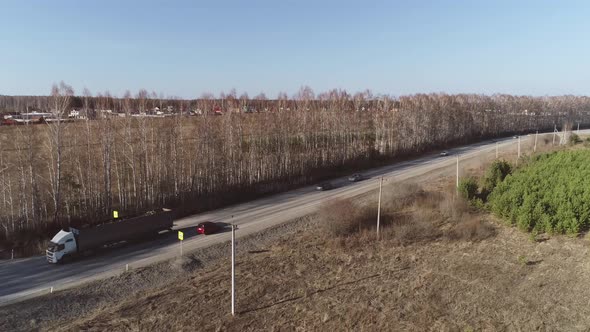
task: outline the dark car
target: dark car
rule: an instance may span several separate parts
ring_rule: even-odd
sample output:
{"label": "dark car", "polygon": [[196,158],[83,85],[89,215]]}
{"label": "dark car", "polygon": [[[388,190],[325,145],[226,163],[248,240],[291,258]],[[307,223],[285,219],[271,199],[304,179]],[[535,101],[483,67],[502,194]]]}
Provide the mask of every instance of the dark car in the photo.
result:
{"label": "dark car", "polygon": [[351,182],[355,182],[363,180],[364,178],[362,174],[356,173],[358,174],[354,174],[352,175],[347,179]]}
{"label": "dark car", "polygon": [[329,182],[322,182],[316,186],[316,188],[318,191],[322,191],[329,190],[333,188],[333,185]]}
{"label": "dark car", "polygon": [[221,230],[222,228],[221,226],[213,222],[204,222],[197,225],[197,233],[207,235],[215,233]]}

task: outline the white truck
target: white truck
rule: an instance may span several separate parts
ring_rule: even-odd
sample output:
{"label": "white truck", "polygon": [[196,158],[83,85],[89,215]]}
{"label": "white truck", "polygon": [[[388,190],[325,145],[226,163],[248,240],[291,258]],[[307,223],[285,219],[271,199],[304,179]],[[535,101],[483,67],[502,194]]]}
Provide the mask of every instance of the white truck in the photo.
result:
{"label": "white truck", "polygon": [[46,257],[48,262],[54,264],[61,263],[74,256],[97,249],[106,245],[122,242],[157,234],[161,231],[173,228],[173,211],[166,209],[162,209],[162,211],[126,219],[115,220],[89,228],[84,228],[78,229],[70,227],[69,230],[60,230],[51,240],[46,251]]}

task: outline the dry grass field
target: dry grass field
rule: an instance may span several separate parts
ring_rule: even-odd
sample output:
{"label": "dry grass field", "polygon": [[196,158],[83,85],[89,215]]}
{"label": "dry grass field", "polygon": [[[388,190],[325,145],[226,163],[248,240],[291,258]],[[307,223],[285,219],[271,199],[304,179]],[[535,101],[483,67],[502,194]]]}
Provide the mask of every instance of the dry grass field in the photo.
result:
{"label": "dry grass field", "polygon": [[576,331],[590,329],[590,290],[586,287],[590,282],[590,264],[587,259],[589,244],[586,238],[552,237],[532,238],[526,234],[498,224],[488,216],[477,213],[447,193],[451,179],[447,178],[425,189],[413,184],[397,186],[394,194],[386,190],[384,205],[384,227],[379,240],[368,226],[374,219],[370,209],[361,208],[371,201],[337,202],[325,208],[313,221],[294,235],[259,250],[242,253],[237,260],[237,316],[230,316],[230,271],[228,262],[223,261],[195,272],[182,282],[148,292],[132,300],[121,302],[71,321],[49,326],[48,330],[127,331],[197,331],[308,330],[408,331],[533,330],[559,330]]}

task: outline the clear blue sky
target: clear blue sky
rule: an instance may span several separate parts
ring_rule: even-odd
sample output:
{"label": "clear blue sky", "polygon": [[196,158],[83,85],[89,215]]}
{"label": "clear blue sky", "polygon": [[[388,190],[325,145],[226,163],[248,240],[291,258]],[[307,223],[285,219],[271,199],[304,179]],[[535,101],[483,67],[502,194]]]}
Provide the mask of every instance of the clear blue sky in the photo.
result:
{"label": "clear blue sky", "polygon": [[119,1],[1,0],[0,5],[0,94],[33,95],[48,94],[52,83],[64,80],[80,94],[85,86],[94,93],[107,90],[120,96],[127,88],[134,93],[141,88],[171,96],[196,97],[205,92],[217,93],[235,88],[239,93],[246,91],[252,96],[262,91],[272,98],[281,90],[293,95],[302,85],[310,85],[316,92],[341,87],[351,92],[368,88],[374,92],[396,95],[423,92],[505,93],[535,95],[580,94],[590,95],[590,1],[319,1],[252,0],[234,1]]}

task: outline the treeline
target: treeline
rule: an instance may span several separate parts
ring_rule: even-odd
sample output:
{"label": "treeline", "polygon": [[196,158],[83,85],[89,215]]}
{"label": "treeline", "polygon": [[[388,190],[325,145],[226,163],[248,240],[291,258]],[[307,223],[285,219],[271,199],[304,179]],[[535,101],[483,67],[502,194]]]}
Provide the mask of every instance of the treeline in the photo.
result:
{"label": "treeline", "polygon": [[[174,207],[181,213],[188,213],[306,184],[347,168],[362,167],[439,147],[520,132],[551,129],[580,121],[582,126],[590,125],[590,99],[583,97],[534,97],[428,94],[398,97],[372,96],[368,93],[349,95],[342,91],[316,95],[309,89],[302,89],[296,98],[267,101],[276,110],[256,114],[228,113],[222,116],[148,118],[118,117],[78,122],[57,122],[41,126],[0,127],[0,238],[6,246],[26,236],[48,236],[56,227],[98,222],[109,217],[113,209],[128,214],[164,207]],[[72,107],[74,94],[71,88],[64,84],[55,87],[47,102],[47,107],[57,113],[64,113]],[[114,98],[105,93],[93,98],[94,108],[107,109],[122,101],[122,110],[148,106],[148,98]]]}
{"label": "treeline", "polygon": [[[82,95],[72,95],[70,99],[70,107],[79,110],[86,110],[91,117],[96,115],[95,110],[111,110],[123,113],[136,113],[145,112],[155,108],[164,109],[170,107],[176,113],[187,113],[192,110],[200,110],[204,112],[212,112],[214,107],[218,107],[225,111],[240,111],[245,107],[252,109],[256,112],[288,110],[302,108],[352,110],[366,110],[377,107],[381,99],[394,104],[395,100],[387,96],[375,96],[368,90],[351,95],[344,90],[333,90],[316,95],[310,87],[302,87],[298,93],[290,97],[285,93],[279,93],[275,99],[268,98],[263,92],[251,98],[245,92],[238,96],[234,88],[227,94],[222,92],[217,97],[210,93],[204,93],[197,99],[184,99],[177,97],[169,97],[142,89],[135,94],[127,90],[122,97],[114,97],[109,92],[99,93],[93,96],[86,88]],[[0,95],[0,113],[8,114],[35,111],[51,112],[53,108],[51,96],[6,96]]]}
{"label": "treeline", "polygon": [[[204,93],[197,99],[183,99],[179,97],[169,97],[142,89],[134,94],[127,90],[122,97],[116,97],[107,92],[92,95],[86,88],[81,95],[69,96],[69,109],[86,110],[91,115],[97,110],[111,110],[123,113],[135,113],[148,111],[156,107],[166,109],[169,105],[175,113],[187,113],[191,110],[199,109],[205,112],[211,112],[216,105],[224,111],[238,111],[245,107],[253,108],[256,112],[305,109],[346,111],[395,110],[403,108],[424,106],[435,109],[440,106],[465,108],[467,104],[473,105],[475,111],[493,110],[512,113],[525,111],[538,112],[558,112],[577,113],[590,111],[590,98],[583,96],[569,96],[547,97],[517,96],[496,94],[491,96],[462,94],[450,96],[444,94],[418,95],[395,97],[384,95],[375,95],[369,90],[352,94],[344,90],[336,89],[316,94],[308,87],[303,87],[290,98],[286,93],[280,93],[274,98],[268,98],[263,92],[251,98],[245,92],[239,95],[235,90],[215,96],[210,93]],[[31,111],[55,112],[52,96],[10,96],[0,95],[0,113],[18,113]],[[441,99],[433,103],[430,98]]]}
{"label": "treeline", "polygon": [[[238,96],[235,88],[227,93],[220,93],[218,97],[210,93],[204,93],[197,99],[183,99],[179,97],[166,97],[162,94],[141,89],[136,94],[126,91],[122,97],[114,97],[109,92],[99,93],[94,96],[86,89],[79,95],[72,95],[70,99],[70,107],[74,109],[86,109],[91,116],[96,115],[95,110],[112,110],[123,113],[135,113],[148,111],[156,107],[162,109],[170,107],[177,113],[186,112],[199,109],[206,112],[211,112],[216,105],[226,111],[233,111],[240,110],[244,107],[252,108],[258,111],[270,111],[297,107],[295,100],[305,99],[310,104],[316,104],[323,101],[324,105],[327,100],[337,101],[340,109],[349,109],[363,102],[371,103],[372,95],[369,90],[352,96],[343,90],[334,90],[318,95],[316,101],[314,92],[308,87],[304,87],[290,99],[286,93],[279,93],[276,99],[269,99],[263,92],[251,98],[245,92]],[[54,110],[51,96],[10,96],[0,95],[0,112],[5,114],[38,111],[48,112]]]}

